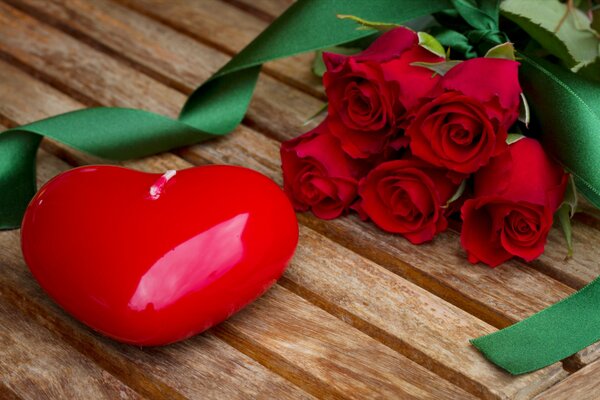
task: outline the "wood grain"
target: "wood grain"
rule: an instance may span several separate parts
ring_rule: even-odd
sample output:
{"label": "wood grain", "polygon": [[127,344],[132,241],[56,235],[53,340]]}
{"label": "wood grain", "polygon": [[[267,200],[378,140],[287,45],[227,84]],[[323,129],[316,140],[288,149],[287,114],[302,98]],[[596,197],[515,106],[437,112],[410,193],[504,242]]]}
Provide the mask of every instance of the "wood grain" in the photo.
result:
{"label": "wood grain", "polygon": [[22,399],[50,399],[54,398],[75,399],[139,399],[141,396],[62,341],[53,333],[37,324],[33,318],[20,312],[11,304],[6,302],[0,289],[0,359],[0,382]]}
{"label": "wood grain", "polygon": [[[178,30],[203,42],[211,45],[230,55],[236,54],[266,28],[268,21],[247,13],[239,8],[217,0],[205,0],[197,2],[189,2],[185,0],[117,0],[121,3],[143,14],[149,15]],[[275,77],[292,86],[324,99],[321,81],[312,74],[310,67],[313,58],[313,54],[302,54],[297,56],[281,59],[265,64],[265,71]],[[218,14],[214,12],[215,8],[219,10]],[[205,33],[211,31],[211,36]]]}
{"label": "wood grain", "polygon": [[573,374],[561,382],[541,394],[534,399],[538,400],[595,400],[599,398],[600,390],[600,361],[596,361]]}
{"label": "wood grain", "polygon": [[235,5],[251,13],[257,11],[261,13],[263,19],[267,21],[271,21],[281,14],[294,3],[294,0],[222,0],[228,3]]}
{"label": "wood grain", "polygon": [[600,275],[600,248],[598,244],[600,237],[598,229],[584,222],[580,219],[574,218],[572,222],[573,244],[574,255],[570,258],[566,258],[567,252],[567,246],[561,230],[558,226],[550,232],[544,254],[531,263],[533,267],[569,285],[574,288],[579,289],[583,287]]}
{"label": "wood grain", "polygon": [[113,106],[127,104],[131,107],[140,108],[166,115],[176,115],[185,100],[185,96],[177,91],[159,83],[134,69],[83,44],[70,36],[63,34],[8,5],[0,2],[0,50],[29,66],[55,83],[60,82],[60,87],[66,87],[82,96],[92,99],[92,103]]}
{"label": "wood grain", "polygon": [[347,254],[339,250],[340,246],[326,239],[306,227],[301,232],[302,247],[298,249],[298,258],[302,257],[303,264],[293,263],[284,277],[292,282],[290,286],[332,313],[337,314],[350,323],[368,332],[390,346],[419,360],[430,369],[448,377],[453,382],[460,382],[461,386],[471,388],[474,393],[486,397],[524,397],[535,392],[562,374],[559,370],[550,368],[533,375],[516,378],[507,375],[485,361],[477,351],[468,343],[469,339],[479,336],[482,331],[494,331],[490,326],[486,326],[480,321],[468,317],[463,311],[442,302],[417,286],[399,278],[383,268],[352,253]]}
{"label": "wood grain", "polygon": [[[329,392],[318,392],[319,397],[342,397],[355,399],[374,398],[393,398],[438,399],[471,398],[471,396],[452,388],[433,374],[427,375],[423,367],[414,365],[411,372],[406,359],[384,345],[372,346],[367,344],[370,338],[345,324],[324,311],[319,309],[280,286],[275,286],[266,295],[226,322],[218,329],[219,335],[226,338],[240,349],[254,349],[252,356],[256,358],[267,357],[272,364],[293,363],[297,368],[284,376],[291,380],[310,381],[311,377],[325,378]],[[272,354],[278,355],[277,359],[270,359]],[[267,350],[267,354],[262,354],[261,348]],[[347,377],[354,377],[355,382]],[[288,314],[293,309],[293,315]]]}

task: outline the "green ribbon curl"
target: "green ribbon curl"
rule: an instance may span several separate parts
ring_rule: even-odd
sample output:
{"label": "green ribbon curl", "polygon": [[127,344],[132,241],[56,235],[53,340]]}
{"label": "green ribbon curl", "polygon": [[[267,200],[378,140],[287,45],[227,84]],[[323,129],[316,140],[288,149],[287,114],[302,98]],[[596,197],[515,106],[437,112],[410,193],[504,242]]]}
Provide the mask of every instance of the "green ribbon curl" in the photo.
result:
{"label": "green ribbon curl", "polygon": [[[389,23],[400,23],[455,7],[455,12],[468,19],[476,34],[464,35],[449,31],[444,38],[459,43],[466,54],[475,50],[464,38],[499,41],[504,35],[498,31],[498,0],[480,0],[479,8],[473,7],[474,2],[465,0],[300,0],[293,5],[251,43],[188,98],[177,120],[142,110],[119,108],[94,108],[67,113],[8,130],[0,134],[0,229],[10,229],[19,227],[25,208],[35,192],[35,159],[38,146],[44,136],[93,155],[112,160],[123,160],[148,156],[229,133],[241,122],[249,104],[262,64],[275,59],[343,44],[371,35],[370,31],[358,31],[352,22],[337,19],[336,14],[356,15],[367,20]],[[573,73],[543,61],[525,58],[521,70],[523,85],[544,133],[541,137],[547,147],[575,177],[579,188],[596,206],[600,207],[600,87],[576,77]],[[600,279],[595,281],[567,299],[517,324],[471,342],[490,360],[513,374],[529,372],[549,365],[600,339]]]}

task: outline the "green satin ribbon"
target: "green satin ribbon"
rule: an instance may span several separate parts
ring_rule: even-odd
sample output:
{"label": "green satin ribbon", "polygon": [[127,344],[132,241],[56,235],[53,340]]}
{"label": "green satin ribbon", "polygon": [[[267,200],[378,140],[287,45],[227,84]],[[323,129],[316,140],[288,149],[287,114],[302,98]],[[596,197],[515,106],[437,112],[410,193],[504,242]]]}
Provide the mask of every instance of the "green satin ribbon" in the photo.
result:
{"label": "green satin ribbon", "polygon": [[600,276],[578,292],[520,322],[492,334],[471,340],[471,343],[491,361],[512,374],[516,375],[534,371],[559,361],[598,341],[600,337]]}
{"label": "green satin ribbon", "polygon": [[[0,133],[0,229],[18,228],[27,205],[35,191],[35,155],[42,137],[46,136],[79,150],[108,159],[119,160],[143,157],[229,133],[240,123],[246,111],[256,84],[261,64],[275,59],[343,44],[373,34],[368,31],[358,31],[352,22],[337,19],[336,14],[356,15],[367,20],[392,23],[401,23],[455,6],[461,16],[476,16],[480,14],[469,1],[461,0],[299,0],[257,38],[189,97],[177,120],[145,111],[121,108],[97,108],[70,112]],[[541,126],[543,142],[575,177],[579,188],[596,206],[600,206],[600,87],[577,77],[570,72],[542,61],[525,58],[521,69],[523,86]],[[600,281],[596,280],[569,298],[515,325],[471,342],[490,360],[513,374],[528,372],[550,365],[600,339]],[[480,0],[480,9],[492,18],[469,18],[478,38],[486,40],[497,36],[497,0]],[[463,39],[456,33],[447,40]]]}

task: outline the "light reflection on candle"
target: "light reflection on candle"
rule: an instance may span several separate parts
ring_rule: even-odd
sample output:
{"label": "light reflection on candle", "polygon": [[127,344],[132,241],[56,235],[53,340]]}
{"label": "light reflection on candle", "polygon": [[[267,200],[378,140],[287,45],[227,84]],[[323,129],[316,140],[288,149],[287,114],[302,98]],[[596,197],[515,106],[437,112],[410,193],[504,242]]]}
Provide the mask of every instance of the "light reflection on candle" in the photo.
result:
{"label": "light reflection on candle", "polygon": [[244,248],[241,237],[248,221],[249,213],[240,214],[209,229],[195,236],[175,247],[159,259],[142,277],[135,292],[127,305],[134,311],[142,311],[149,307],[159,310],[171,304],[187,294],[197,291],[213,282],[224,274],[241,260],[244,252]]}

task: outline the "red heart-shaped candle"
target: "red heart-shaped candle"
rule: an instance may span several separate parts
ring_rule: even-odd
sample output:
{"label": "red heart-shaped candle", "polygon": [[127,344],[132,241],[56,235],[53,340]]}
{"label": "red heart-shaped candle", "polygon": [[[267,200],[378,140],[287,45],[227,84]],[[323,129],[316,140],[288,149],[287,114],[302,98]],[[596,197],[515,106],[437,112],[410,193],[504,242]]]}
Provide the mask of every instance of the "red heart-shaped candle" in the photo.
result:
{"label": "red heart-shaped candle", "polygon": [[224,320],[260,296],[280,277],[293,254],[298,240],[298,224],[291,205],[279,187],[265,176],[245,168],[229,166],[208,166],[157,174],[150,174],[113,166],[90,166],[70,170],[53,179],[40,190],[29,205],[22,226],[22,247],[26,263],[45,291],[69,313],[92,328],[119,341],[139,345],[161,345],[184,339],[203,331]]}

